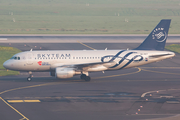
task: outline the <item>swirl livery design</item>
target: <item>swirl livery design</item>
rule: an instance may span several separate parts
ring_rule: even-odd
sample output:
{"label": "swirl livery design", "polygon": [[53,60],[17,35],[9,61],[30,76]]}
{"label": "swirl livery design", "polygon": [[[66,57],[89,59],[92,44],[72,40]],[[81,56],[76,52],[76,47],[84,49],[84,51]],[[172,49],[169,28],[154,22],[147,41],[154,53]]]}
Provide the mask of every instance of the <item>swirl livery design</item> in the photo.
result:
{"label": "swirl livery design", "polygon": [[137,55],[137,53],[134,57],[133,55],[132,57],[127,59],[127,57],[128,57],[133,54],[138,52],[130,52],[126,54],[122,57],[120,55],[127,50],[123,50],[117,53],[117,54],[113,56],[114,55],[110,55],[102,57],[101,61],[104,62],[104,59],[107,58],[112,57],[112,59],[111,59],[107,62],[111,62],[118,58],[122,58],[121,59],[118,63],[111,67],[109,68],[115,68],[119,66],[126,60],[128,60],[128,61],[125,65],[118,69],[122,69],[129,65],[131,62],[135,61],[136,62],[144,60],[142,59],[144,58],[140,55]]}

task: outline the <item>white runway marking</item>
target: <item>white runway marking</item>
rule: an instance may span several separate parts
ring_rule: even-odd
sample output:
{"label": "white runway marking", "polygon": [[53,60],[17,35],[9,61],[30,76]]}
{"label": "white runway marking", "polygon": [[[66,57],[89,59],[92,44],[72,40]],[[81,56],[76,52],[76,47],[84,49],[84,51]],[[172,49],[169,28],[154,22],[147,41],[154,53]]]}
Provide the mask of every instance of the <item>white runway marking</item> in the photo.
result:
{"label": "white runway marking", "polygon": [[5,41],[9,39],[6,38],[0,38],[0,41]]}

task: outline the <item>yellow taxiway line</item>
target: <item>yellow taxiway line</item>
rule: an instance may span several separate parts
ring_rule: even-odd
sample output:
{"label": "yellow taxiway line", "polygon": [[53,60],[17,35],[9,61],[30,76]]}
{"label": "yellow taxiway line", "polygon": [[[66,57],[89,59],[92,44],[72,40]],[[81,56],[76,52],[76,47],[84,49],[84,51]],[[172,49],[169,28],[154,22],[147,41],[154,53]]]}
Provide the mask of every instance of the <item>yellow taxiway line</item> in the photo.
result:
{"label": "yellow taxiway line", "polygon": [[83,42],[76,41],[79,43],[86,47],[87,47],[93,50],[97,50],[87,45],[82,43]]}
{"label": "yellow taxiway line", "polygon": [[107,78],[120,76],[128,75],[138,73],[141,71],[141,68],[138,68],[138,71],[133,72],[124,74],[113,75],[109,76],[105,76],[92,78],[92,79],[96,79]]}
{"label": "yellow taxiway line", "polygon": [[142,71],[152,72],[157,73],[166,74],[179,75],[180,75],[180,74],[176,73],[163,72],[150,70],[142,69]]}
{"label": "yellow taxiway line", "polygon": [[[4,92],[0,92],[0,95],[11,91],[23,89],[31,88],[43,86],[56,84],[54,83],[45,83],[47,84],[42,84],[29,86],[16,88],[3,91]],[[12,106],[1,97],[0,98],[7,106],[8,106],[16,112],[24,118],[20,119],[21,120],[30,120],[26,117],[20,112]],[[29,100],[25,101],[27,100],[23,101],[25,100],[18,100],[15,102],[23,102],[21,101],[26,102],[30,102]],[[34,101],[31,100],[32,103]]]}
{"label": "yellow taxiway line", "polygon": [[12,89],[6,90],[2,92],[0,92],[0,94],[3,94],[11,91],[24,89],[37,87],[51,85],[56,84],[58,83],[44,83],[46,84],[41,84],[29,86],[21,87]]}
{"label": "yellow taxiway line", "polygon": [[30,120],[26,117],[16,109],[8,103],[1,97],[0,98],[0,99],[7,105],[15,111],[24,118],[20,119],[21,120],[26,120],[24,119],[28,120]]}
{"label": "yellow taxiway line", "polygon": [[42,102],[39,100],[7,100],[8,103],[17,103],[30,102]]}

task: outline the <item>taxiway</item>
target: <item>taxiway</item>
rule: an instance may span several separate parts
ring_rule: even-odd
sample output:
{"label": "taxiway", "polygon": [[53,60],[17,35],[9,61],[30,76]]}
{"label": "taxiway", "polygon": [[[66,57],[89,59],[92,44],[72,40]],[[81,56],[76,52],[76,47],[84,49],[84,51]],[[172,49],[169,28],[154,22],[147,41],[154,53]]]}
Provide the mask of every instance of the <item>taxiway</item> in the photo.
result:
{"label": "taxiway", "polygon": [[[161,61],[147,65],[134,68],[117,71],[108,71],[103,74],[102,72],[90,73],[92,80],[89,82],[81,81],[78,75],[73,78],[61,80],[51,77],[50,77],[48,73],[35,73],[32,82],[27,82],[26,79],[28,75],[27,73],[22,73],[18,76],[8,76],[0,77],[0,103],[1,107],[0,112],[0,119],[7,120],[11,119],[16,120],[22,119],[37,120],[41,119],[46,120],[52,119],[53,120],[58,119],[69,120],[71,119],[76,120],[83,119],[90,120],[94,119],[113,120],[121,119],[126,120],[130,120],[149,119],[170,117],[169,120],[174,116],[180,113],[180,70],[180,55],[176,54],[174,58]],[[35,50],[51,50],[55,49],[62,50],[68,50],[66,49],[74,50],[91,49],[77,42],[67,43],[43,43],[43,41],[36,43],[27,42],[24,40],[18,43],[14,42],[1,42],[1,45],[6,46],[11,46],[16,47],[24,51],[32,49]],[[119,43],[121,42],[113,43],[91,43],[86,42],[86,45],[96,49],[128,49],[126,48],[132,49],[137,47],[140,43]],[[140,39],[137,35],[135,39]],[[50,42],[53,38],[49,39],[46,37]],[[38,39],[35,36],[33,39]],[[84,42],[87,39],[83,38]]]}

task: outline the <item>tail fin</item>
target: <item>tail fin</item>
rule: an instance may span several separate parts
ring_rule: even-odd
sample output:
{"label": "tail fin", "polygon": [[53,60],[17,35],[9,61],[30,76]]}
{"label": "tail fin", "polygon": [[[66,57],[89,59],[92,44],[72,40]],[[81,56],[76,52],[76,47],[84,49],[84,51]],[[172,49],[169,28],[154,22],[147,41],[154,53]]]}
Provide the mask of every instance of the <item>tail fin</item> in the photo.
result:
{"label": "tail fin", "polygon": [[164,50],[165,45],[167,37],[168,37],[168,33],[171,20],[172,19],[162,19],[159,23],[149,35],[143,42],[140,46],[135,49],[138,50]]}

